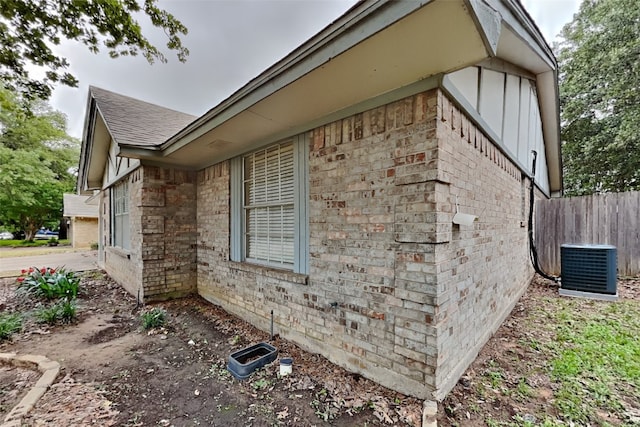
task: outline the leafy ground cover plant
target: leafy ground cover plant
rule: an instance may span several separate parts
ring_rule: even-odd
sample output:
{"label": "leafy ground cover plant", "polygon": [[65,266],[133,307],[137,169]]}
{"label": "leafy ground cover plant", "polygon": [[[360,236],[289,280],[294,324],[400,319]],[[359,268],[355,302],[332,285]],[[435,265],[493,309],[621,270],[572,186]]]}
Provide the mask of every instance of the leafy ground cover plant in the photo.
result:
{"label": "leafy ground cover plant", "polygon": [[30,294],[48,299],[56,299],[60,298],[75,299],[78,293],[80,281],[73,272],[69,272],[61,268],[56,268],[44,267],[40,269],[32,267],[26,270],[22,270],[22,274],[17,280],[19,283],[19,289]]}
{"label": "leafy ground cover plant", "polygon": [[152,309],[141,314],[141,320],[143,329],[146,330],[162,327],[166,322],[166,318],[167,314],[164,309],[156,307]]}
{"label": "leafy ground cover plant", "polygon": [[0,314],[0,341],[7,339],[14,333],[20,331],[22,327],[22,322],[21,317],[17,314]]}
{"label": "leafy ground cover plant", "polygon": [[66,298],[49,307],[43,307],[35,312],[35,316],[38,322],[53,325],[60,321],[64,323],[71,323],[77,316],[77,308],[75,300]]}

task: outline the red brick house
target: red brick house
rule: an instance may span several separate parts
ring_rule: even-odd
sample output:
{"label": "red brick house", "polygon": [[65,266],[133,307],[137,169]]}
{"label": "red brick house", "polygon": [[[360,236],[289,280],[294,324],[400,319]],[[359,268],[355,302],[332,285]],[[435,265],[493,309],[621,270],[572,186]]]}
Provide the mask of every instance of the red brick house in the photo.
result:
{"label": "red brick house", "polygon": [[[100,262],[109,274],[140,299],[153,300],[195,293],[261,328],[268,329],[273,309],[276,333],[397,391],[424,398],[442,399],[521,296],[534,273],[528,259],[526,221],[532,150],[539,152],[536,176],[537,197],[547,197],[562,191],[556,60],[533,22],[517,0],[439,0],[412,2],[362,1],[315,36],[198,119],[96,88],[90,88],[78,183],[83,190],[101,189]],[[457,209],[478,218],[470,224],[452,223]]]}

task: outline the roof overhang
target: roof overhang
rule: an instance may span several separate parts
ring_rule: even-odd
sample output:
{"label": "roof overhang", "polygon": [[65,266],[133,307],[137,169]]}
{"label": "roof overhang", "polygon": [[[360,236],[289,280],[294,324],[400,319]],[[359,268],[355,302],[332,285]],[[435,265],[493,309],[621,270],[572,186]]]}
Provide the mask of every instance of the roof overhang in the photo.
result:
{"label": "roof overhang", "polygon": [[556,65],[555,59],[539,32],[517,0],[431,0],[404,2],[373,0],[360,2],[329,26],[225,100],[162,144],[151,147],[120,144],[120,155],[159,165],[200,169],[271,142],[305,131],[337,119],[335,113],[354,114],[353,106],[364,105],[367,99],[384,99],[383,95],[415,84],[432,76],[457,70],[492,57],[499,57],[533,73],[537,79],[552,192],[562,188],[559,134],[559,116]]}
{"label": "roof overhang", "polygon": [[112,138],[109,132],[104,119],[100,113],[95,98],[89,93],[82,140],[77,186],[79,194],[88,195],[93,194],[92,190],[101,189],[105,170],[107,166],[108,154]]}

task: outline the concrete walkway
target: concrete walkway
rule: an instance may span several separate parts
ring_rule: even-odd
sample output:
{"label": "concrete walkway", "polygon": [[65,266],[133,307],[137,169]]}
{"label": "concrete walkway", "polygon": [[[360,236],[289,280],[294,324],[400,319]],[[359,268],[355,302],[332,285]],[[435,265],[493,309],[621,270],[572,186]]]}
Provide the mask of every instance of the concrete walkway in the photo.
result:
{"label": "concrete walkway", "polygon": [[22,249],[16,250],[16,254],[21,256],[12,256],[11,250],[2,250],[2,256],[0,256],[0,277],[16,277],[20,275],[22,269],[27,269],[30,267],[63,267],[68,270],[75,271],[84,271],[97,269],[97,251],[93,250],[88,250],[76,251],[68,248],[50,249],[45,255],[35,250],[32,255]]}

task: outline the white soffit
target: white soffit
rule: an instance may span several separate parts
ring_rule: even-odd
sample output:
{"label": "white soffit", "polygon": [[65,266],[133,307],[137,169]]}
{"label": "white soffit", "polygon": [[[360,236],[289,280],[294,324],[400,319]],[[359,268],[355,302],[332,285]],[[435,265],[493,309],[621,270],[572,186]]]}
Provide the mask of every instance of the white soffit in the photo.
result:
{"label": "white soffit", "polygon": [[96,107],[95,116],[95,122],[93,130],[91,149],[89,155],[89,166],[87,169],[87,189],[101,188],[105,168],[107,164],[108,154],[111,138],[110,134],[106,126],[103,118]]}
{"label": "white soffit", "polygon": [[543,58],[532,52],[531,46],[515,34],[513,30],[503,24],[497,51],[497,56],[506,61],[517,65],[535,74],[537,74],[551,70],[552,66],[546,62]]}
{"label": "white soffit", "polygon": [[200,168],[252,149],[268,140],[271,135],[283,134],[332,113],[438,73],[461,68],[467,65],[476,63],[487,57],[484,43],[463,1],[439,0],[427,5],[360,43],[262,100],[176,151],[167,153],[167,158],[154,157],[156,161]]}

